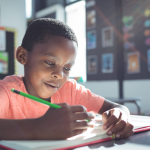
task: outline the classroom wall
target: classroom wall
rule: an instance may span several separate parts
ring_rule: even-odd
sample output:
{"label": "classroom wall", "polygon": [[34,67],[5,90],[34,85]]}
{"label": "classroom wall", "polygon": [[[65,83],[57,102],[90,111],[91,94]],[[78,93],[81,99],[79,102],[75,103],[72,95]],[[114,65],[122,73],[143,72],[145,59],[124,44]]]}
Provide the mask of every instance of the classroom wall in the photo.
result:
{"label": "classroom wall", "polygon": [[[18,33],[17,31],[17,46],[21,46],[20,45],[22,41],[22,39],[26,30],[26,23],[25,6],[25,0],[0,0],[0,26],[8,27],[17,29]],[[18,74],[23,75],[24,73],[23,66],[21,64],[17,63],[17,66]]]}
{"label": "classroom wall", "polygon": [[[127,97],[142,97],[142,101],[140,102],[141,104],[141,112],[145,114],[143,115],[150,115],[150,80],[146,80],[146,79],[144,80],[132,80],[124,81],[124,96]],[[137,112],[136,109],[135,105],[133,104],[126,104],[126,105],[130,110],[130,111],[134,113]]]}
{"label": "classroom wall", "polygon": [[79,84],[81,84],[87,88],[94,93],[98,95],[100,95],[104,97],[109,99],[110,98],[118,98],[119,93],[118,86],[118,81],[116,80],[111,81],[111,80],[109,81],[90,81],[82,83]]}
{"label": "classroom wall", "polygon": [[[142,97],[141,106],[141,113],[144,115],[150,115],[150,90],[149,92],[150,86],[150,80],[127,80],[123,82],[124,86],[123,85],[124,92],[124,97],[127,98],[133,98]],[[118,98],[119,96],[119,91],[118,87],[119,82],[116,80],[111,81],[111,80],[109,81],[90,81],[83,83],[79,83],[83,85],[94,93],[102,96],[108,99]],[[137,114],[137,107],[132,103],[126,103],[125,106],[127,106],[132,114]]]}

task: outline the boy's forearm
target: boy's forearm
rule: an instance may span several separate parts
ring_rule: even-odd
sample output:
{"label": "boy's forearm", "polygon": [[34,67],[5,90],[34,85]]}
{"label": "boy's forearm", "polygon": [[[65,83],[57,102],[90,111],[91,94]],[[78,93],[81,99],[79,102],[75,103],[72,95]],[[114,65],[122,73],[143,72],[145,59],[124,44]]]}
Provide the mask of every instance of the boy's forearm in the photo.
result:
{"label": "boy's forearm", "polygon": [[35,124],[35,119],[30,119],[18,120],[14,120],[0,119],[0,140],[31,140],[35,139],[34,134],[35,136],[34,129],[36,125]]}
{"label": "boy's forearm", "polygon": [[118,104],[105,99],[104,103],[101,109],[99,110],[99,114],[103,114],[105,111],[115,108],[119,108],[129,116],[130,116],[130,112],[129,112],[128,108],[122,105],[120,105]]}

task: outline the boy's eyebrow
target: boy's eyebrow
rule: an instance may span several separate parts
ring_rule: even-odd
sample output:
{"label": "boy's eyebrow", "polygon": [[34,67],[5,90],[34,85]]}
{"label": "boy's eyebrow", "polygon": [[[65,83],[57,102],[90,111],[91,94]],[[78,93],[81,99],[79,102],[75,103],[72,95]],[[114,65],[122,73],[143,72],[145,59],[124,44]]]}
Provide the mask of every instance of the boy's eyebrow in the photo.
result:
{"label": "boy's eyebrow", "polygon": [[60,59],[57,57],[56,57],[49,53],[45,53],[44,56],[46,55],[53,58],[54,59],[59,61]]}
{"label": "boy's eyebrow", "polygon": [[[47,53],[43,54],[49,56],[58,61],[59,61],[61,60],[57,57],[56,57],[49,53]],[[74,61],[67,64],[73,65],[76,63]]]}

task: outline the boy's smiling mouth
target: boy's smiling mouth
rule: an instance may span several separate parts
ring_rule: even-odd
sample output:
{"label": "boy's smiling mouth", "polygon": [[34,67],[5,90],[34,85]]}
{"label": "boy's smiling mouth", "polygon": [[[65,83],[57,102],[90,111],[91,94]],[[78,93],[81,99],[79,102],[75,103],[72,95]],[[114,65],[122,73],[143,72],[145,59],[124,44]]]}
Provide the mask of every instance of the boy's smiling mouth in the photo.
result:
{"label": "boy's smiling mouth", "polygon": [[46,86],[49,91],[54,92],[58,90],[59,86],[57,84],[53,83],[44,82]]}

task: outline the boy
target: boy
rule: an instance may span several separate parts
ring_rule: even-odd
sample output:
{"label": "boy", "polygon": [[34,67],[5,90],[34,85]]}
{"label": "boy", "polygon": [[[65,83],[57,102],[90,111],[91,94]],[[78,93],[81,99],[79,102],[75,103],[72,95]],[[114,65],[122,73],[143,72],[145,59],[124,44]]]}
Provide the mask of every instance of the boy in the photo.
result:
{"label": "boy", "polygon": [[[22,44],[17,50],[16,55],[17,60],[24,66],[25,76],[23,77],[12,75],[14,76],[9,76],[0,81],[0,93],[1,97],[0,110],[0,139],[3,140],[38,139],[45,140],[50,139],[64,139],[81,133],[88,128],[88,124],[85,119],[91,120],[95,116],[90,111],[101,114],[104,122],[104,130],[108,129],[107,135],[116,134],[116,138],[126,138],[133,134],[133,127],[129,122],[129,110],[124,106],[119,105],[106,100],[102,97],[94,94],[84,87],[78,84],[73,80],[68,80],[69,72],[74,63],[77,52],[77,40],[75,35],[71,29],[65,24],[57,20],[43,18],[36,20],[29,26],[23,39]],[[43,99],[52,103],[59,103],[62,107],[59,109],[54,109],[42,104],[11,92],[11,87]],[[75,120],[82,120],[82,122],[78,122]]]}

